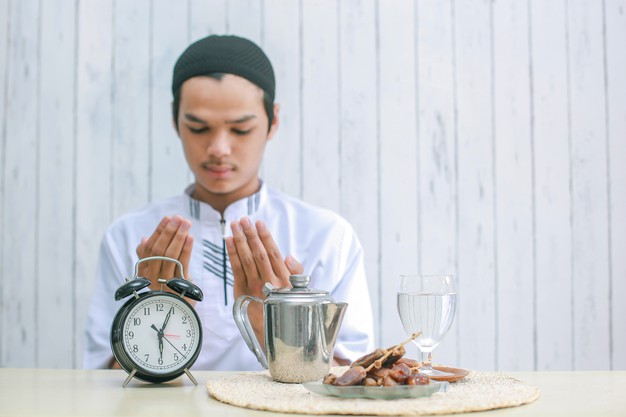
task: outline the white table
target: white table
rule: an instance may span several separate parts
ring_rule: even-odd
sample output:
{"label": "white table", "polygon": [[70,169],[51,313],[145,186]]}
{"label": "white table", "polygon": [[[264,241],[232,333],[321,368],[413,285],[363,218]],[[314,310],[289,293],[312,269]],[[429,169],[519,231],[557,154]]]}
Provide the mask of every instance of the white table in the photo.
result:
{"label": "white table", "polygon": [[[287,414],[259,411],[236,407],[218,402],[208,395],[205,384],[210,379],[219,378],[227,373],[221,372],[193,372],[200,385],[194,386],[185,376],[167,384],[153,385],[134,380],[125,388],[120,387],[126,376],[123,370],[100,370],[0,369],[0,416],[169,416],[221,416],[226,417],[249,416],[291,416]],[[506,374],[538,386],[541,391],[541,397],[533,403],[519,407],[467,414],[468,417],[502,417],[515,416],[552,417],[565,416],[626,417],[626,371],[601,372],[514,372]]]}

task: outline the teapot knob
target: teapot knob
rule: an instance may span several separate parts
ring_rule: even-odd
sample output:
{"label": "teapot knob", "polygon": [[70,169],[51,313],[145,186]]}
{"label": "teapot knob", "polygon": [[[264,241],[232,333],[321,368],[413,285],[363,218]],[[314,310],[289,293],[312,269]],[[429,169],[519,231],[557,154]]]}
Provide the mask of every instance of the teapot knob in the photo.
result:
{"label": "teapot knob", "polygon": [[298,274],[296,275],[291,275],[289,279],[292,286],[292,287],[297,288],[307,288],[310,282],[311,278],[309,275],[302,274]]}

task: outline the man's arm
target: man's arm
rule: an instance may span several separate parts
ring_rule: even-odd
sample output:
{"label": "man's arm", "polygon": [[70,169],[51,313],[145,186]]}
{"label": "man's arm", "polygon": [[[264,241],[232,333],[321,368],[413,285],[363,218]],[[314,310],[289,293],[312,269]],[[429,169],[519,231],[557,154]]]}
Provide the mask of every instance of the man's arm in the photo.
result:
{"label": "man's arm", "polygon": [[83,367],[87,369],[109,368],[113,358],[110,345],[110,326],[116,312],[121,304],[114,299],[114,293],[124,281],[123,279],[127,272],[122,272],[129,261],[121,256],[116,250],[112,235],[108,233],[103,237],[100,247],[94,290],[85,325],[85,333],[83,361]]}

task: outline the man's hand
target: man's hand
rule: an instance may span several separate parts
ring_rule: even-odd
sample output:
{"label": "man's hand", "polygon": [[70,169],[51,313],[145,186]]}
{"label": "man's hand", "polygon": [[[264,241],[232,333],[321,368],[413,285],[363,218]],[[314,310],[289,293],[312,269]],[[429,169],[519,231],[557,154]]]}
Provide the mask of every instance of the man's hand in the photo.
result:
{"label": "man's hand", "polygon": [[[264,299],[265,295],[261,292],[264,285],[267,281],[277,287],[290,287],[289,276],[293,274],[299,274],[303,272],[303,267],[294,257],[288,256],[283,260],[281,253],[265,224],[261,221],[256,221],[256,227],[252,223],[249,218],[245,217],[238,221],[231,223],[232,237],[226,238],[226,245],[230,260],[234,278],[234,297],[236,298],[244,294]],[[264,334],[261,306],[256,303],[250,303],[248,310],[250,320],[259,341],[263,346]]]}
{"label": "man's hand", "polygon": [[[189,233],[191,222],[177,215],[172,218],[168,216],[163,218],[152,235],[148,238],[143,238],[136,250],[137,256],[141,259],[152,256],[164,256],[179,260],[183,266],[185,274],[188,274],[188,267],[191,256],[193,244],[193,238]],[[168,279],[175,276],[177,265],[172,262],[153,260],[139,264],[139,275],[147,278],[152,281],[150,288],[154,290],[160,289],[160,284],[156,281],[160,278]]]}

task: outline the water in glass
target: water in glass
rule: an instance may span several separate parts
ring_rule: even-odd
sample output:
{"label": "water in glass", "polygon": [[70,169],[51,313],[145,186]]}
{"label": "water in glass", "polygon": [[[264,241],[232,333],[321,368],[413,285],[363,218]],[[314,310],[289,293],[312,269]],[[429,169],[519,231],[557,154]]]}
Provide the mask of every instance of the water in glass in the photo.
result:
{"label": "water in glass", "polygon": [[457,295],[452,276],[415,276],[401,276],[400,285],[397,296],[397,305],[399,314],[405,330],[409,334],[421,332],[420,336],[413,341],[420,350],[424,364],[420,371],[434,376],[440,372],[431,368],[430,362],[433,349],[439,344],[443,336],[451,326],[455,315]]}

